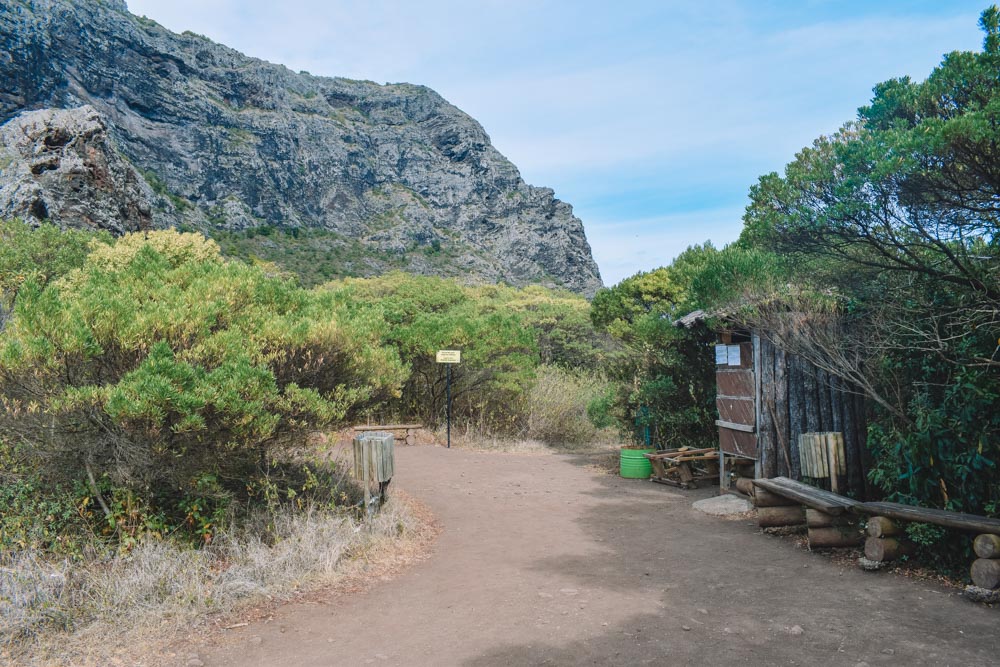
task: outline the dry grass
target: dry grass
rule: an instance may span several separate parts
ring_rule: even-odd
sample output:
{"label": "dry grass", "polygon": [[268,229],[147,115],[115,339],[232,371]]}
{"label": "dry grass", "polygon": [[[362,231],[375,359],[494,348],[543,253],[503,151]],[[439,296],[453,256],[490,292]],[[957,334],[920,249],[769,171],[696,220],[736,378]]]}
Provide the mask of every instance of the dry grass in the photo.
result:
{"label": "dry grass", "polygon": [[[212,546],[199,550],[185,549],[165,541],[145,541],[129,554],[103,562],[81,565],[47,561],[31,553],[13,554],[0,561],[0,663],[24,665],[72,664],[139,664],[122,656],[133,655],[137,638],[169,637],[212,616],[231,614],[246,606],[289,599],[307,590],[330,585],[350,569],[352,561],[391,551],[392,546],[425,530],[407,503],[394,499],[366,526],[348,516],[314,511],[258,517],[268,529],[223,533]],[[271,534],[275,539],[264,541],[259,534]]]}
{"label": "dry grass", "polygon": [[[493,435],[484,435],[473,430],[457,429],[452,428],[451,444],[453,448],[496,453],[534,455],[561,453],[578,453],[582,454],[599,453],[612,450],[616,452],[621,443],[616,440],[617,434],[610,430],[597,432],[602,436],[592,441],[583,442],[578,441],[551,443],[535,439]],[[438,442],[443,443],[447,440],[443,429],[436,433]]]}
{"label": "dry grass", "polygon": [[528,401],[527,436],[564,450],[588,449],[593,445],[614,440],[617,436],[613,429],[597,429],[587,415],[587,406],[607,388],[607,382],[595,376],[570,372],[554,367],[543,366],[538,369],[538,375],[530,393]]}

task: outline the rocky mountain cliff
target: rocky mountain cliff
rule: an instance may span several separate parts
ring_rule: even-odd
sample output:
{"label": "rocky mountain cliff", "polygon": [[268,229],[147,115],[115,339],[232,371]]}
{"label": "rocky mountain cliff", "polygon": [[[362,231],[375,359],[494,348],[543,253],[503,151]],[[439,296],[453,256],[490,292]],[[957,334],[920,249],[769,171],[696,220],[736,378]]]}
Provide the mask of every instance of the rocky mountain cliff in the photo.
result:
{"label": "rocky mountain cliff", "polygon": [[123,0],[0,0],[0,216],[48,218],[67,226],[107,228],[117,233],[150,227],[188,226],[228,239],[265,238],[264,250],[286,238],[308,238],[325,250],[309,261],[330,263],[328,275],[367,275],[398,268],[418,273],[461,276],[474,280],[559,285],[589,296],[602,284],[581,223],[550,189],[527,186],[514,165],[500,155],[479,123],[424,86],[317,77],[251,58],[193,33],[174,34],[150,20],[130,14]]}

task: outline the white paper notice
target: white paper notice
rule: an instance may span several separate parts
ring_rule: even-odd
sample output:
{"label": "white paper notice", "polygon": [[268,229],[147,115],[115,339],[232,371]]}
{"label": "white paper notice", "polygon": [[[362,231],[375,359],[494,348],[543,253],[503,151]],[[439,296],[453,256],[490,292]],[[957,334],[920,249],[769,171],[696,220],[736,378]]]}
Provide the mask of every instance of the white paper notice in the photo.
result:
{"label": "white paper notice", "polygon": [[728,364],[728,346],[720,344],[715,346],[715,363],[718,365],[724,365]]}
{"label": "white paper notice", "polygon": [[728,351],[728,365],[733,366],[741,366],[741,351],[739,345],[727,345]]}

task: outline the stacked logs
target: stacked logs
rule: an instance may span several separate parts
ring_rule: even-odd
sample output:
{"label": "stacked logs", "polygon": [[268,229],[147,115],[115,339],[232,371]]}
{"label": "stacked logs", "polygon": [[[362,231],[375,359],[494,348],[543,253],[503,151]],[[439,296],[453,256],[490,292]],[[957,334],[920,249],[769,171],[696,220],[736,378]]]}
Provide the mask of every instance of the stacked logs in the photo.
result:
{"label": "stacked logs", "polygon": [[861,544],[863,536],[859,530],[856,517],[846,515],[837,516],[813,509],[806,509],[805,514],[810,548],[836,548],[857,546]]}
{"label": "stacked logs", "polygon": [[760,488],[753,488],[753,495],[754,504],[758,512],[758,525],[762,528],[769,528],[801,525],[806,522],[805,512],[803,508],[798,502],[770,492]]}
{"label": "stacked logs", "polygon": [[975,538],[973,545],[974,550],[978,558],[973,563],[971,567],[971,578],[974,584],[982,589],[993,590],[1000,589],[1000,536],[992,534],[981,534]]}
{"label": "stacked logs", "polygon": [[905,532],[902,527],[889,518],[880,516],[874,516],[869,519],[867,529],[868,536],[865,542],[865,557],[870,561],[881,563],[896,560],[902,556],[912,554],[914,547],[913,543],[904,538]]}

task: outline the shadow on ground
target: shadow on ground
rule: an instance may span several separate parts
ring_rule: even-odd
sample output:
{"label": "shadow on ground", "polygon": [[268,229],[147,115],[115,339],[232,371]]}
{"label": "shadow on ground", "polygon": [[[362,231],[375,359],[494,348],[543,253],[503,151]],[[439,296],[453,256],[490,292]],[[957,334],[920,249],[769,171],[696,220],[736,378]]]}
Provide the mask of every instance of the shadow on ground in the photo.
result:
{"label": "shadow on ground", "polygon": [[[683,491],[646,482],[601,475],[596,489],[582,493],[597,500],[578,520],[581,528],[604,549],[585,556],[552,558],[541,555],[531,565],[535,571],[572,578],[592,595],[635,595],[636,614],[580,641],[506,644],[465,663],[469,665],[692,664],[818,664],[822,665],[897,664],[995,664],[998,646],[996,610],[969,603],[954,591],[924,582],[840,566],[796,546],[792,540],[762,534],[751,521],[713,518],[690,508],[693,501],[714,494],[713,489]],[[592,466],[593,456],[566,456],[566,460],[576,466]]]}

